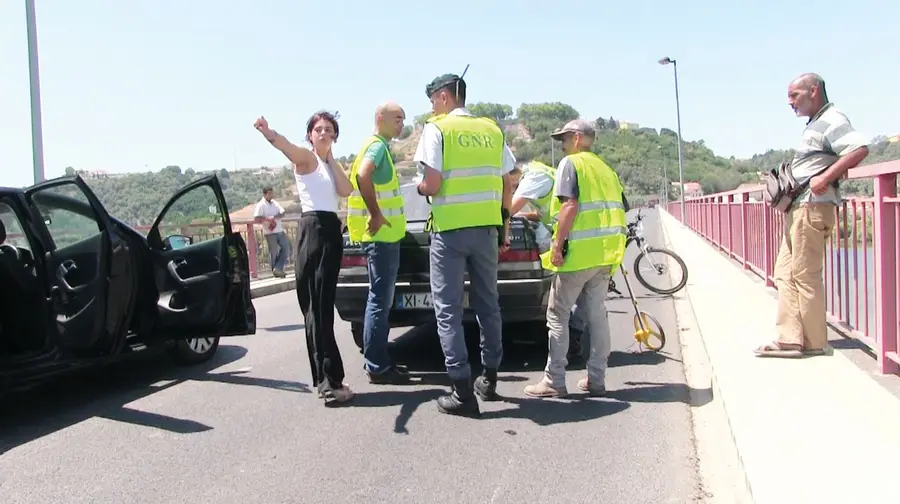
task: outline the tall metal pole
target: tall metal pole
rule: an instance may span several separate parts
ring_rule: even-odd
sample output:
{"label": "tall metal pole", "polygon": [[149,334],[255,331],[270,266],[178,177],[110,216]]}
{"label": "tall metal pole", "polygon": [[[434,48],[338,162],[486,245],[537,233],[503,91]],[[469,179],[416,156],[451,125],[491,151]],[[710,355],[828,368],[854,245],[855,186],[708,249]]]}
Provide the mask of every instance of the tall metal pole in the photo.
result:
{"label": "tall metal pole", "polygon": [[668,204],[668,196],[669,184],[667,170],[667,160],[664,158],[663,172],[664,176],[664,196],[666,204]]}
{"label": "tall metal pole", "polygon": [[665,177],[665,169],[663,165],[660,169],[660,203],[665,206],[666,200],[666,196],[665,192],[666,188]]}
{"label": "tall metal pole", "polygon": [[35,8],[34,0],[25,0],[29,62],[30,94],[32,132],[33,162],[34,182],[37,183],[45,180],[41,110],[40,85]]}
{"label": "tall metal pole", "polygon": [[676,102],[677,122],[678,146],[679,175],[680,183],[681,213],[682,224],[686,222],[686,213],[684,187],[683,168],[682,143],[682,139],[680,119],[680,105],[678,81],[677,68],[677,60],[672,60],[674,72]]}

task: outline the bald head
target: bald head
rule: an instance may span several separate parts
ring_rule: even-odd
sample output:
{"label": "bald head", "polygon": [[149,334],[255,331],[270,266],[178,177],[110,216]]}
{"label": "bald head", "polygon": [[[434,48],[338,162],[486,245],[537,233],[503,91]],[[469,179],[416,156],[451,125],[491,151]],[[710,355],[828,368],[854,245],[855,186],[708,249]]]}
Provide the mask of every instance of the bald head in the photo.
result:
{"label": "bald head", "polygon": [[812,117],[821,110],[828,101],[824,79],[819,75],[815,73],[804,73],[796,78],[790,83],[788,92],[790,105],[797,115],[803,117]]}
{"label": "bald head", "polygon": [[404,126],[405,113],[402,107],[395,102],[389,101],[378,106],[375,113],[376,131],[382,137],[389,140],[399,136]]}
{"label": "bald head", "polygon": [[819,74],[813,73],[805,73],[793,80],[792,84],[802,87],[810,91],[813,87],[818,88],[824,97],[826,95],[825,90],[825,81]]}

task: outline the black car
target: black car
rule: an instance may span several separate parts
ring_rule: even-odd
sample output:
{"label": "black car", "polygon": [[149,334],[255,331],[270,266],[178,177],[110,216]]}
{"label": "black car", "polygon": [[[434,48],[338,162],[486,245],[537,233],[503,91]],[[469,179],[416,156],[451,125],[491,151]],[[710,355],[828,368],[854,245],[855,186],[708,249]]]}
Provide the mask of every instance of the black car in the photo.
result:
{"label": "black car", "polygon": [[[535,224],[514,216],[510,225],[510,250],[500,254],[497,284],[503,322],[532,322],[544,324],[553,274],[542,267],[535,232]],[[429,250],[430,234],[424,230],[430,209],[427,199],[417,193],[414,186],[407,185],[401,188],[408,222],[406,235],[401,244],[401,255],[394,301],[389,317],[390,327],[410,327],[435,322],[434,310],[431,303]],[[360,244],[351,242],[345,228],[344,239],[344,252],[337,288],[335,305],[341,319],[350,323],[354,341],[361,349],[364,317],[369,285],[366,254]],[[468,305],[470,285],[467,274],[464,322],[475,322],[475,311]]]}
{"label": "black car", "polygon": [[[154,346],[167,346],[180,361],[199,364],[215,354],[220,337],[255,334],[256,314],[251,298],[248,257],[245,242],[239,233],[233,232],[223,191],[215,174],[184,186],[165,206],[146,236],[109,214],[85,182],[78,175],[46,181],[25,189],[0,188],[0,390],[26,385],[55,374],[109,361],[124,354]],[[188,223],[199,207],[215,220],[197,241],[184,235],[161,235],[161,223]]]}

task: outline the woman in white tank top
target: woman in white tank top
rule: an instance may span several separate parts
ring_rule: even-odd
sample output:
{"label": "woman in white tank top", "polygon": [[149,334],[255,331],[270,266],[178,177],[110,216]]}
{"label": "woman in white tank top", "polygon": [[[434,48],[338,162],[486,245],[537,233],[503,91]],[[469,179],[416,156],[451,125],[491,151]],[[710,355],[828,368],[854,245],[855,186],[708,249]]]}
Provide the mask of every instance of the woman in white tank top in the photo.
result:
{"label": "woman in white tank top", "polygon": [[295,180],[303,213],[299,225],[295,276],[298,300],[304,315],[307,346],[314,385],[318,387],[319,396],[327,402],[333,401],[344,402],[352,399],[353,393],[343,382],[345,376],[343,364],[334,333],[334,298],[343,250],[342,224],[338,215],[339,200],[349,196],[353,189],[348,177],[341,166],[333,159],[332,146],[340,132],[335,116],[327,112],[318,112],[308,120],[306,139],[313,149],[295,145],[269,127],[265,118],[261,117],[254,124],[255,128],[293,163]]}

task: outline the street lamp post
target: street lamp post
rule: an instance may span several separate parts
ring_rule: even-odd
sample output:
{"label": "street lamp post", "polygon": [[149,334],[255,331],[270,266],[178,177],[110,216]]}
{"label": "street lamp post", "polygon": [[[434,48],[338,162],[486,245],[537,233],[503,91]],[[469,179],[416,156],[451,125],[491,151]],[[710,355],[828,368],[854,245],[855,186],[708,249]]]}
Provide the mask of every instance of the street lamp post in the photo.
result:
{"label": "street lamp post", "polygon": [[668,160],[664,159],[663,167],[664,183],[664,196],[667,205],[669,201],[668,198],[668,190],[670,186],[668,178],[668,174],[667,161]]}
{"label": "street lamp post", "polygon": [[680,118],[680,105],[678,84],[677,71],[677,61],[668,57],[664,57],[657,62],[662,65],[667,65],[671,63],[673,65],[676,103],[677,123],[678,149],[679,174],[680,184],[681,216],[682,224],[686,221],[685,199],[684,188],[683,169],[682,140]]}
{"label": "street lamp post", "polygon": [[555,144],[553,139],[551,137],[551,166],[554,167],[556,166],[555,159]]}
{"label": "street lamp post", "polygon": [[663,161],[663,164],[661,168],[661,197],[667,209],[668,199],[668,186],[667,161],[665,153],[662,149],[662,145],[658,145],[657,148],[660,152],[661,157]]}
{"label": "street lamp post", "polygon": [[668,186],[669,188],[667,173],[667,164],[664,158],[662,169],[662,179],[661,183],[662,187],[662,194],[661,194],[664,204],[668,205]]}
{"label": "street lamp post", "polygon": [[35,7],[34,0],[25,0],[27,30],[29,65],[31,118],[32,128],[33,166],[34,182],[38,183],[45,180],[43,149],[40,88]]}

